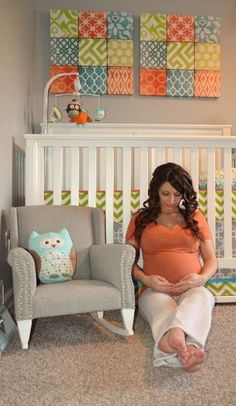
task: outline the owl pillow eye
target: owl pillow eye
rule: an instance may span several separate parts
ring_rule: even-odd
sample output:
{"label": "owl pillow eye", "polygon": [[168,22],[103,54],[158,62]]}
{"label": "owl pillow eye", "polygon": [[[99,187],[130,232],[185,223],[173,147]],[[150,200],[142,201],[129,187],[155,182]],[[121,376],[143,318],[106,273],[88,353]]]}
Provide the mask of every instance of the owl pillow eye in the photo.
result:
{"label": "owl pillow eye", "polygon": [[51,239],[47,238],[41,241],[41,246],[44,247],[49,247],[51,244]]}
{"label": "owl pillow eye", "polygon": [[74,104],[70,104],[69,107],[70,110],[72,110],[76,107],[75,106]]}
{"label": "owl pillow eye", "polygon": [[61,237],[58,237],[54,238],[51,242],[52,247],[53,245],[56,246],[62,246],[64,245],[64,241]]}
{"label": "owl pillow eye", "polygon": [[40,234],[34,231],[30,235],[28,247],[35,261],[35,266],[38,278],[43,283],[51,283],[64,282],[72,279],[76,268],[76,250],[74,246],[69,233],[67,229],[63,228],[60,232],[51,232]]}

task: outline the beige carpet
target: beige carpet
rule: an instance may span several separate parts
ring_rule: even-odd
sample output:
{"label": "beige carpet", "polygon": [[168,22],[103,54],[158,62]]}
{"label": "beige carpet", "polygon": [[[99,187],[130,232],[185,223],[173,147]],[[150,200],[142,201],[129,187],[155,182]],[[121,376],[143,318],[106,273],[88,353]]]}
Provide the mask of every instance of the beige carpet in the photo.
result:
{"label": "beige carpet", "polygon": [[[135,323],[135,336],[123,338],[116,336],[102,328],[88,315],[84,315],[43,319],[38,320],[30,343],[29,351],[21,351],[18,334],[14,336],[0,359],[0,406],[32,406],[37,405],[48,406],[103,406],[107,405],[146,406],[205,406],[209,405],[230,406],[235,404],[236,394],[236,325],[235,321],[236,305],[217,305],[214,310],[213,323],[206,349],[207,353],[207,360],[201,370],[193,374],[189,374],[179,369],[172,369],[164,367],[154,368],[152,364],[153,344],[150,329],[144,320],[138,314]],[[119,317],[118,312],[113,312],[110,317],[115,318]]]}

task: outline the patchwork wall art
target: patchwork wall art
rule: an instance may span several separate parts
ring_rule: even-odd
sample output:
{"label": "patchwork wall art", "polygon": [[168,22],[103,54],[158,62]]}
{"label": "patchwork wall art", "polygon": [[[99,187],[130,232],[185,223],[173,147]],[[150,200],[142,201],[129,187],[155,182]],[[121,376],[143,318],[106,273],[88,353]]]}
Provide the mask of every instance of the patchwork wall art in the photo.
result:
{"label": "patchwork wall art", "polygon": [[173,14],[142,13],[140,17],[140,95],[164,96],[177,97],[203,97],[216,98],[220,96],[220,49],[221,21],[220,17],[179,15]]}
{"label": "patchwork wall art", "polygon": [[[80,81],[82,88],[81,93],[119,95],[133,95],[133,15],[128,12],[81,10],[50,9],[50,76],[65,72],[78,72]],[[61,77],[54,81],[50,89],[50,93],[69,93],[73,92],[75,76],[69,76]]]}

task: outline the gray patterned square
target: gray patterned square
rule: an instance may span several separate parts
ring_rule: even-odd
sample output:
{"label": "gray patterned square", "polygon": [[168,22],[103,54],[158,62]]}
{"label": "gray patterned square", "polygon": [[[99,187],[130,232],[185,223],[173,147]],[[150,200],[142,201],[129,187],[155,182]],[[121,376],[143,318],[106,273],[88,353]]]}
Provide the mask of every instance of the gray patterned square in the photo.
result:
{"label": "gray patterned square", "polygon": [[132,13],[126,12],[111,11],[107,13],[108,34],[108,38],[111,39],[132,39],[133,37],[133,17]]}
{"label": "gray patterned square", "polygon": [[219,17],[207,16],[196,16],[195,19],[195,42],[208,43],[220,43],[221,37],[221,18]]}
{"label": "gray patterned square", "polygon": [[193,97],[194,93],[194,71],[192,70],[181,70],[175,69],[177,70],[167,70],[167,94],[168,96],[189,97]]}
{"label": "gray patterned square", "polygon": [[67,65],[76,66],[78,63],[78,39],[76,38],[51,38],[50,41],[50,65]]}
{"label": "gray patterned square", "polygon": [[79,67],[79,76],[81,84],[83,91],[84,94],[90,93],[91,94],[107,94],[107,68],[105,67],[87,67],[81,66],[83,67]]}
{"label": "gray patterned square", "polygon": [[167,44],[166,42],[144,41],[140,41],[140,67],[143,68],[166,68],[167,52]]}

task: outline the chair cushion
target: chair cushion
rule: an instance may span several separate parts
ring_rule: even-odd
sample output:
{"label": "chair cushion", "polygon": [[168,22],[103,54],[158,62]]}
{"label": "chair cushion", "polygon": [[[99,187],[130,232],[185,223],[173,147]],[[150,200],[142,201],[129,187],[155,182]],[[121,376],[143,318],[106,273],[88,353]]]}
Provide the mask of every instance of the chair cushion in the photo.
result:
{"label": "chair cushion", "polygon": [[105,282],[96,280],[83,279],[74,279],[65,283],[51,284],[50,285],[42,284],[38,285],[34,296],[33,297],[33,318],[46,317],[61,315],[102,311],[121,309],[121,294],[120,290]]}
{"label": "chair cushion", "polygon": [[29,238],[29,249],[35,260],[37,275],[39,279],[42,283],[56,283],[71,280],[74,274],[76,266],[76,252],[68,230],[65,228],[58,232],[49,232],[40,234],[33,230]]}

